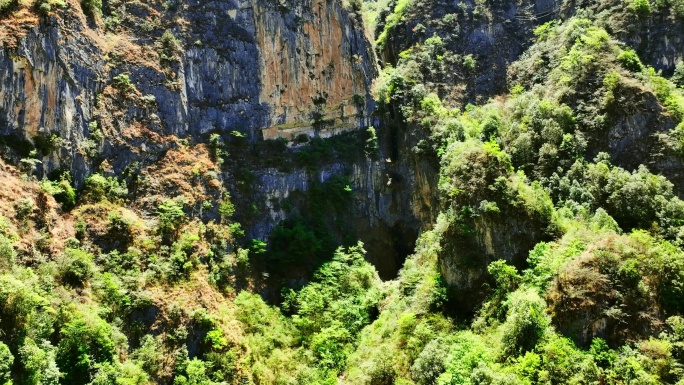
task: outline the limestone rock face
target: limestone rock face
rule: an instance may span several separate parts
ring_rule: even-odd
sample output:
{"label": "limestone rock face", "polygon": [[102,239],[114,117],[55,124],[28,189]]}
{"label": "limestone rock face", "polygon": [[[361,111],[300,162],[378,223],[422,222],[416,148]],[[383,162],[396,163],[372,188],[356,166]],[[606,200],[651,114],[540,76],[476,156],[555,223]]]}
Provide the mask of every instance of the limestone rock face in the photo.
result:
{"label": "limestone rock face", "polygon": [[284,137],[289,139],[301,133],[328,136],[366,124],[372,104],[368,86],[376,74],[372,53],[361,28],[354,29],[355,23],[337,1],[316,2],[310,0],[292,2],[290,10],[284,18],[282,9],[276,9],[267,2],[256,2],[254,9],[257,30],[256,35],[260,54],[261,82],[260,100],[268,104],[270,113],[268,127],[263,133],[265,138]]}
{"label": "limestone rock face", "polygon": [[[343,0],[273,0],[105,1],[102,16],[84,14],[78,0],[68,0],[66,9],[54,9],[47,17],[27,8],[0,19],[0,129],[2,152],[16,164],[29,157],[39,160],[35,174],[40,180],[58,170],[70,170],[78,187],[94,172],[118,176],[139,173],[141,184],[131,187],[138,209],[152,217],[163,185],[179,180],[198,144],[208,143],[216,133],[224,143],[231,142],[230,157],[220,172],[198,169],[223,185],[241,205],[260,209],[244,221],[247,237],[266,240],[277,224],[290,216],[278,204],[293,194],[304,192],[312,185],[342,175],[349,178],[354,197],[347,220],[366,245],[383,277],[393,278],[413,248],[419,231],[436,216],[437,164],[411,154],[419,139],[410,128],[373,117],[375,105],[370,90],[379,68],[359,15],[343,6]],[[313,137],[325,138],[371,126],[377,127],[380,146],[375,157],[365,157],[362,148],[354,149],[353,161],[337,162],[327,159],[314,170],[303,168],[284,170],[242,159],[238,148],[249,154],[251,146],[264,140],[283,138],[295,145]],[[164,169],[173,176],[154,176],[148,170]],[[173,155],[183,161],[175,167],[167,161]],[[285,151],[292,159],[300,149],[296,146]],[[243,175],[254,179],[245,190]],[[195,202],[192,210],[201,212],[201,202]],[[178,181],[175,194],[184,194]]]}
{"label": "limestone rock face", "polygon": [[526,260],[530,251],[538,242],[547,241],[549,237],[544,230],[547,225],[543,220],[530,215],[524,211],[511,207],[507,207],[506,215],[495,214],[478,217],[469,224],[472,228],[472,234],[465,237],[460,229],[451,228],[447,229],[442,246],[443,251],[439,261],[440,271],[453,296],[459,305],[459,311],[465,314],[474,311],[478,302],[486,298],[487,267],[491,262],[502,259],[521,270],[526,267]]}
{"label": "limestone rock face", "polygon": [[[272,2],[264,0],[189,1],[164,10],[161,0],[142,4],[111,1],[106,3],[103,16],[94,18],[83,13],[78,1],[70,0],[66,9],[59,9],[47,16],[31,15],[29,10],[19,10],[12,17],[24,16],[21,30],[0,34],[3,45],[0,56],[0,135],[33,144],[47,138],[59,140],[51,151],[43,151],[40,175],[62,167],[72,170],[78,183],[104,159],[109,159],[117,173],[134,160],[149,157],[170,146],[169,136],[200,141],[211,132],[237,131],[253,140],[295,137],[300,134],[326,136],[367,126],[373,107],[370,86],[377,72],[375,60],[359,19],[337,0]],[[19,24],[18,20],[3,20],[3,27]],[[15,153],[16,159],[28,155]]]}
{"label": "limestone rock face", "polygon": [[[87,128],[89,119],[94,114],[97,94],[102,88],[104,64],[101,51],[84,32],[78,19],[66,14],[64,18],[52,18],[33,27],[18,40],[18,45],[11,47],[0,50],[0,135],[7,137],[11,148],[16,150],[20,141],[31,141],[54,134],[59,136],[60,144],[55,152],[44,155],[42,161],[45,170],[68,167],[79,173],[87,173],[88,167],[78,150],[78,144],[88,136]],[[81,27],[71,29],[71,25]],[[24,157],[28,154],[16,154]]]}
{"label": "limestone rock face", "polygon": [[254,193],[258,201],[267,203],[263,214],[251,228],[250,238],[265,239],[275,226],[293,214],[284,209],[282,203],[290,198],[308,190],[312,184],[325,182],[334,177],[346,176],[349,180],[352,197],[345,220],[351,228],[351,232],[363,242],[369,261],[376,267],[382,279],[391,279],[395,277],[407,256],[413,253],[418,235],[435,220],[439,211],[437,182],[439,178],[438,162],[434,159],[411,151],[421,139],[418,128],[399,124],[382,124],[377,129],[379,144],[376,156],[365,156],[362,151],[355,157],[346,161],[332,162],[320,165],[313,171],[300,168],[285,171],[272,168],[257,171]]}

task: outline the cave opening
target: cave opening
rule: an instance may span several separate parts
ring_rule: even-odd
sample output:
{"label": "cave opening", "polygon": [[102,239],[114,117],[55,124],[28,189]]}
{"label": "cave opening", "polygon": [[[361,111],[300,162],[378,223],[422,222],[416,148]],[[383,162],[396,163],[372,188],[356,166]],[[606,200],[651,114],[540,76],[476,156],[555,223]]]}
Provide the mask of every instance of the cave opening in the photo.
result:
{"label": "cave opening", "polygon": [[391,280],[396,278],[406,259],[410,255],[414,252],[419,232],[418,228],[412,226],[403,221],[399,221],[391,226],[390,225],[380,226],[373,231],[367,233],[361,237],[364,243],[367,254],[367,260],[374,265],[380,277],[384,281]]}

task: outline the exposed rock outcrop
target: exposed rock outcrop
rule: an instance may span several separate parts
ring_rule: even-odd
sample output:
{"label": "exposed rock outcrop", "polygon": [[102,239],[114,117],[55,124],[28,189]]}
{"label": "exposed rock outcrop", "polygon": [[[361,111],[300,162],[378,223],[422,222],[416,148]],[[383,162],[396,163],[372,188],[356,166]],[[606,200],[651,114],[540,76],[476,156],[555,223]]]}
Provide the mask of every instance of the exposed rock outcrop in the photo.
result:
{"label": "exposed rock outcrop", "polygon": [[[59,141],[41,157],[40,177],[61,167],[70,169],[79,183],[107,157],[118,173],[134,160],[146,160],[169,146],[165,136],[189,137],[200,142],[206,133],[236,130],[252,139],[285,137],[291,139],[301,133],[325,136],[366,126],[373,106],[369,87],[376,73],[375,60],[360,23],[339,1],[274,3],[260,0],[191,1],[164,12],[160,1],[138,6],[112,1],[105,8],[106,23],[83,14],[77,1],[68,1],[68,7],[41,19],[35,16],[22,35],[2,35],[4,47],[0,52],[0,135],[35,144],[42,135]],[[94,131],[104,131],[104,138],[93,137]],[[15,160],[28,154],[15,154]]]}
{"label": "exposed rock outcrop", "polygon": [[264,240],[277,224],[291,216],[290,212],[285,210],[282,203],[295,194],[307,191],[312,183],[323,183],[335,177],[344,176],[348,178],[353,195],[349,214],[346,220],[350,222],[353,235],[363,242],[370,262],[375,265],[383,279],[394,278],[403,264],[405,258],[413,252],[418,234],[434,221],[439,210],[436,184],[439,174],[435,160],[412,152],[419,139],[414,130],[401,125],[383,125],[377,129],[380,146],[375,154],[368,157],[360,147],[349,159],[320,165],[313,171],[302,168],[291,170],[265,169],[257,173],[254,193],[260,202],[266,202],[264,213],[251,228],[250,236]]}
{"label": "exposed rock outcrop", "polygon": [[684,46],[684,23],[682,23],[682,17],[676,7],[664,2],[662,3],[656,2],[649,6],[649,13],[639,13],[623,1],[617,0],[566,0],[558,7],[560,17],[569,17],[573,15],[580,9],[588,15],[593,14],[602,21],[606,30],[617,38],[636,50],[642,61],[667,75],[671,75],[677,63],[684,60],[682,54]]}
{"label": "exposed rock outcrop", "polygon": [[[369,90],[377,72],[375,57],[361,25],[360,16],[345,8],[340,0],[274,2],[263,0],[190,1],[163,6],[161,2],[131,3],[113,0],[105,3],[102,17],[84,15],[77,0],[69,0],[67,9],[56,9],[47,16],[38,16],[28,9],[18,10],[27,20],[22,33],[1,35],[4,46],[0,53],[0,135],[4,138],[6,154],[14,162],[32,156],[38,158],[36,174],[40,179],[59,169],[69,170],[78,186],[94,171],[112,175],[137,173],[147,184],[130,186],[142,211],[152,215],[160,193],[170,182],[184,186],[180,178],[188,159],[173,167],[167,161],[181,147],[209,141],[210,134],[218,133],[224,142],[240,139],[232,145],[247,147],[263,139],[317,137],[327,137],[370,126],[374,103]],[[359,147],[347,162],[326,160],[313,172],[304,168],[285,170],[231,159],[210,182],[223,184],[247,207],[260,207],[259,213],[246,221],[248,237],[266,240],[275,226],[289,215],[277,204],[295,191],[306,191],[312,182],[324,182],[334,176],[346,175],[355,194],[349,219],[384,277],[393,278],[412,249],[419,231],[436,216],[436,165],[410,153],[418,140],[412,130],[377,122],[380,150],[371,158]],[[164,164],[170,177],[154,181],[148,171],[160,168]],[[250,191],[239,191],[242,172],[254,177]],[[201,202],[192,202],[188,210],[201,212]],[[292,157],[299,150],[285,150]],[[209,171],[203,165],[200,177]]]}

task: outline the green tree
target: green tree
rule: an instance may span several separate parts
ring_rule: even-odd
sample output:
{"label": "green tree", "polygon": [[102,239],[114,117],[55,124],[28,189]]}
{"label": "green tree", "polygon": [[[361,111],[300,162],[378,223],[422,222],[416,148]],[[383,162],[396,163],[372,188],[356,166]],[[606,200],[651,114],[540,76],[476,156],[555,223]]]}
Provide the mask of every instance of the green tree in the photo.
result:
{"label": "green tree", "polygon": [[14,357],[11,352],[8,346],[2,342],[0,342],[0,384],[7,385],[11,385],[12,381],[10,375],[12,366],[14,362]]}
{"label": "green tree", "polygon": [[334,322],[330,325],[314,335],[311,339],[310,348],[314,354],[317,365],[327,369],[332,369],[341,370],[345,367],[347,353],[346,349],[346,345],[353,340],[348,330],[339,322]]}
{"label": "green tree", "polygon": [[121,182],[114,177],[105,177],[97,173],[86,178],[84,185],[84,194],[91,202],[98,202],[106,198],[112,201],[122,200],[128,193],[128,189],[125,181],[121,181]]}
{"label": "green tree", "polygon": [[61,340],[58,345],[56,359],[58,366],[64,370],[63,382],[68,384],[83,385],[89,383],[97,364],[114,362],[115,352],[115,347],[112,337],[112,326],[94,314],[87,314],[77,311],[71,320],[64,325],[60,331]]}
{"label": "green tree", "polygon": [[0,0],[0,12],[6,12],[19,5],[19,0]]}
{"label": "green tree", "polygon": [[102,10],[102,0],[81,0],[81,6],[84,12],[85,13],[90,15],[93,16],[101,14]]}
{"label": "green tree", "polygon": [[199,237],[195,234],[188,233],[184,233],[177,242],[173,243],[171,254],[169,258],[170,267],[169,274],[170,279],[174,280],[187,277],[191,271],[195,263],[193,256],[195,248],[195,244],[199,241]]}
{"label": "green tree", "polygon": [[14,265],[16,256],[16,252],[12,241],[7,237],[3,234],[0,233],[0,270],[10,270]]}
{"label": "green tree", "polygon": [[63,253],[61,262],[59,266],[59,272],[62,282],[73,287],[84,287],[86,283],[94,275],[94,264],[92,255],[82,250],[78,249],[66,248]]}
{"label": "green tree", "polygon": [[[672,82],[679,87],[684,87],[684,61],[681,61],[676,65],[675,70],[671,79]],[[681,2],[684,3],[684,1]]]}
{"label": "green tree", "polygon": [[235,206],[231,201],[231,197],[229,193],[225,193],[223,198],[219,206],[219,213],[221,216],[222,221],[226,221],[235,214]]}
{"label": "green tree", "polygon": [[649,1],[650,0],[632,0],[632,4],[630,5],[630,9],[635,13],[641,17],[649,15],[651,12],[651,5]]}
{"label": "green tree", "polygon": [[502,297],[514,291],[520,283],[521,278],[515,267],[507,264],[505,260],[498,260],[491,263],[488,267],[488,272],[495,279],[497,290],[497,294]]}
{"label": "green tree", "polygon": [[32,338],[27,338],[19,351],[22,363],[26,372],[26,376],[25,380],[27,385],[58,385],[61,374],[56,362],[56,349],[47,341],[43,341],[40,347]]}
{"label": "green tree", "polygon": [[70,210],[76,205],[76,191],[71,184],[71,176],[65,173],[59,181],[55,181],[43,180],[40,185],[44,192],[54,197],[56,201],[62,204],[63,209]]}
{"label": "green tree", "polygon": [[506,302],[508,309],[507,319],[503,325],[503,349],[506,354],[520,354],[532,350],[547,330],[550,324],[550,320],[546,314],[546,303],[533,288],[524,288],[510,294]]}
{"label": "green tree", "polygon": [[[618,55],[617,59],[625,69],[634,72],[639,72],[644,68],[639,58],[636,53],[633,49],[627,49]],[[646,4],[648,4],[648,0],[635,0],[635,3],[645,1]]]}
{"label": "green tree", "polygon": [[617,358],[616,352],[610,349],[606,341],[600,338],[594,338],[591,343],[589,353],[593,356],[594,360],[599,367],[606,369],[611,367]]}
{"label": "green tree", "polygon": [[95,365],[97,371],[89,385],[146,385],[150,383],[148,375],[143,371],[139,365],[131,361],[127,361],[123,363],[104,363]]}
{"label": "green tree", "polygon": [[174,381],[174,385],[211,385],[215,384],[209,377],[207,374],[207,363],[199,359],[195,358],[194,359],[187,361],[184,374],[176,376]]}
{"label": "green tree", "polygon": [[184,204],[178,199],[174,200],[168,199],[158,205],[157,210],[157,214],[159,217],[159,231],[165,241],[169,241],[176,238],[179,230],[186,218],[183,209]]}
{"label": "green tree", "polygon": [[412,377],[418,384],[425,385],[435,384],[438,376],[445,371],[445,364],[447,359],[448,353],[446,341],[439,339],[434,339],[428,343],[411,366],[411,373]]}

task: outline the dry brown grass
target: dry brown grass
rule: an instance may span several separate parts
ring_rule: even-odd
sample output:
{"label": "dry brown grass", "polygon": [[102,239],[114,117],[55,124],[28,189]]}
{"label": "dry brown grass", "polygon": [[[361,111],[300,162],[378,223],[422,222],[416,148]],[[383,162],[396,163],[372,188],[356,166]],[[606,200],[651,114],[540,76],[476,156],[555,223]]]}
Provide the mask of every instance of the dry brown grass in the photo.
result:
{"label": "dry brown grass", "polygon": [[218,177],[220,171],[217,165],[211,160],[207,146],[203,144],[196,146],[185,146],[181,145],[168,151],[162,159],[142,170],[142,174],[146,182],[145,190],[141,192],[142,197],[141,202],[143,206],[151,206],[156,207],[157,202],[161,201],[164,197],[172,197],[183,196],[190,207],[207,200],[217,201],[223,191],[223,187]]}
{"label": "dry brown grass", "polygon": [[[236,320],[233,296],[223,294],[211,285],[206,269],[200,268],[192,274],[189,280],[180,285],[153,285],[145,288],[155,307],[161,310],[150,329],[164,334],[175,332],[168,327],[178,321],[185,325],[189,325],[193,313],[203,309],[215,320],[215,327],[221,330],[229,346],[238,348],[242,353],[246,353],[247,349],[244,345],[244,334],[241,323]],[[174,308],[181,309],[181,320],[174,320],[170,318],[170,310]],[[242,372],[247,366],[247,362],[238,362],[238,372]]]}
{"label": "dry brown grass", "polygon": [[[64,240],[74,235],[71,215],[61,213],[61,206],[50,196],[45,194],[35,180],[30,180],[13,166],[10,166],[0,159],[0,214],[10,219],[14,227],[18,230],[20,238],[16,245],[20,255],[31,256],[38,244],[46,240],[45,234],[49,235],[46,252],[51,255],[55,255],[64,249]],[[16,205],[23,201],[32,202],[33,210],[27,218],[17,218]]]}
{"label": "dry brown grass", "polygon": [[[659,319],[661,310],[654,291],[644,291],[626,276],[622,269],[629,265],[628,261],[639,258],[639,253],[635,251],[632,240],[627,236],[614,234],[595,239],[580,256],[566,265],[559,273],[547,292],[547,301],[555,323],[559,330],[568,335],[573,336],[580,345],[586,345],[595,337],[603,338],[613,345],[620,345],[627,341],[638,340],[660,330],[662,323]],[[642,279],[648,284],[649,277],[642,275]]]}
{"label": "dry brown grass", "polygon": [[[160,62],[159,56],[157,52],[149,47],[144,47],[135,43],[135,38],[126,33],[112,34],[114,33],[108,33],[99,39],[101,49],[103,50],[103,55],[114,57],[120,61],[133,66],[146,67],[159,72],[163,71]],[[119,67],[115,63],[114,67]]]}
{"label": "dry brown grass", "polygon": [[125,234],[139,243],[150,235],[150,229],[144,221],[133,211],[129,209],[107,201],[103,201],[96,203],[81,205],[74,212],[74,216],[85,222],[87,231],[86,231],[88,240],[98,243],[99,240],[105,239],[110,236],[108,225],[110,215],[115,214],[123,221],[130,225],[130,234]]}
{"label": "dry brown grass", "polygon": [[33,28],[38,25],[40,18],[31,7],[21,6],[18,9],[5,16],[0,16],[0,42],[8,48],[16,48],[23,37]]}

